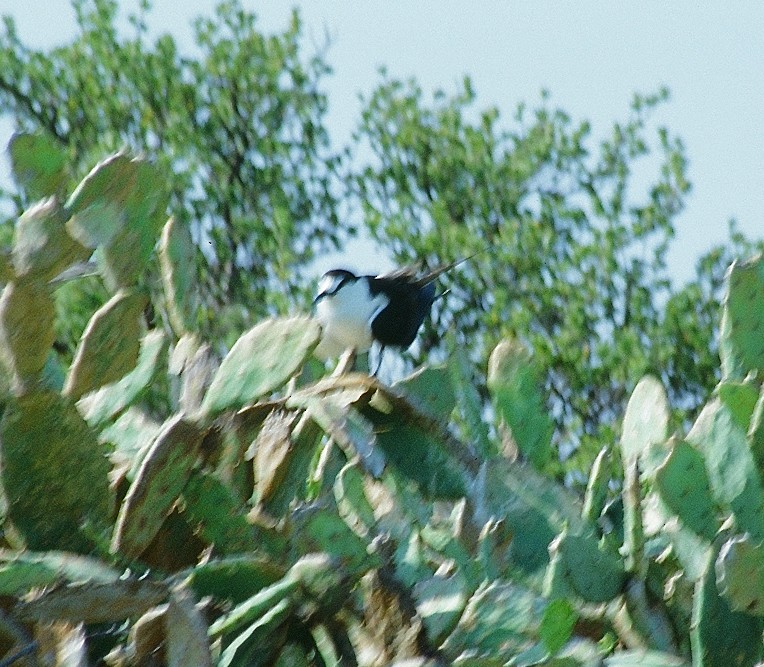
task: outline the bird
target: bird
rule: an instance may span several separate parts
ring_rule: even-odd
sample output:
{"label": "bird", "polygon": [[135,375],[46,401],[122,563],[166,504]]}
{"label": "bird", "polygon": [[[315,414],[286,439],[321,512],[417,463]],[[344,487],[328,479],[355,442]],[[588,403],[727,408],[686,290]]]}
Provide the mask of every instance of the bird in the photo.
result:
{"label": "bird", "polygon": [[380,347],[377,371],[385,348],[392,347],[404,350],[411,346],[437,298],[435,280],[441,275],[474,256],[470,256],[442,266],[420,275],[416,267],[408,266],[380,275],[358,275],[346,269],[333,269],[324,273],[319,282],[314,304],[316,317],[323,329],[323,336],[314,353],[322,360],[338,356],[350,348],[359,354],[368,351],[376,341]]}

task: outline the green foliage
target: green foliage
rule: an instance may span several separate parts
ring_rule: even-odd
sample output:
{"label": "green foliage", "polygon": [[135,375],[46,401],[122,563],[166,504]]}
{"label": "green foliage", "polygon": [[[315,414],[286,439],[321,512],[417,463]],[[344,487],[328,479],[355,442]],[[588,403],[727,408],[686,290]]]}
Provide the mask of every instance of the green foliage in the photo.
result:
{"label": "green foliage", "polygon": [[[125,42],[113,29],[116,4],[98,0],[77,5],[84,34],[49,57],[24,51],[8,22],[0,42],[0,100],[10,94],[21,126],[43,124],[47,135],[18,134],[11,148],[19,214],[0,267],[2,506],[0,649],[9,654],[15,644],[49,662],[46,647],[87,646],[92,660],[115,664],[282,665],[359,664],[615,666],[752,665],[761,658],[764,611],[762,389],[757,356],[757,319],[740,304],[760,300],[760,259],[732,266],[719,349],[725,377],[712,394],[710,319],[727,252],[709,254],[700,264],[711,276],[673,294],[662,278],[665,245],[686,188],[682,146],[661,131],[659,177],[642,202],[629,190],[629,165],[646,153],[644,114],[659,100],[635,100],[633,118],[592,159],[585,145],[587,126],[573,127],[561,112],[517,113],[521,132],[503,133],[491,111],[468,123],[473,91],[426,108],[416,87],[387,82],[371,97],[360,135],[382,159],[355,178],[372,229],[403,256],[410,221],[424,220],[412,247],[426,260],[469,251],[476,237],[493,242],[497,257],[464,265],[423,339],[422,353],[436,352],[438,333],[459,349],[391,386],[363,373],[322,374],[310,358],[322,331],[308,316],[274,317],[280,302],[264,303],[291,264],[304,261],[336,231],[333,218],[311,231],[309,221],[333,208],[328,167],[316,166],[324,147],[319,59],[304,65],[298,55],[299,26],[266,40],[236,3],[221,4],[216,19],[196,24],[202,60],[180,57],[166,36],[150,47],[139,18],[137,39]],[[109,99],[90,89],[109,114],[82,107],[83,125],[69,123],[70,106],[45,105],[77,80],[87,88],[95,78],[57,67],[83,51],[94,56],[102,81],[120,80]],[[582,464],[606,435],[611,446],[621,417],[620,449],[600,448],[592,470]],[[222,303],[229,297],[238,314],[270,316],[244,328]],[[121,144],[156,149],[157,165],[124,151]],[[554,460],[553,446],[565,442],[576,452],[574,463]],[[110,141],[118,150],[75,183]],[[703,396],[707,401],[687,435],[680,433]],[[637,259],[636,243],[653,248],[653,260]],[[288,149],[286,129],[308,133]],[[512,285],[513,293],[485,289],[487,283]],[[104,623],[113,628],[108,648],[100,640]],[[247,135],[258,121],[271,137]],[[125,134],[105,131],[118,118]],[[239,300],[252,287],[250,311]],[[732,230],[734,248],[749,248]],[[583,499],[574,482],[588,481]]]}
{"label": "green foliage", "polygon": [[[321,86],[329,69],[320,53],[305,58],[301,24],[296,13],[283,33],[266,35],[260,31],[255,16],[238,2],[221,2],[213,17],[196,19],[193,28],[194,48],[186,53],[170,34],[154,35],[147,22],[146,6],[130,19],[134,30],[122,30],[118,3],[113,0],[75,0],[78,33],[72,42],[45,52],[26,47],[19,38],[12,19],[7,16],[0,31],[0,105],[25,135],[15,140],[12,151],[16,179],[23,190],[18,194],[0,192],[0,204],[7,212],[9,203],[17,215],[38,197],[72,189],[72,178],[81,178],[98,158],[124,149],[156,156],[177,224],[190,231],[196,242],[190,265],[178,269],[191,274],[201,306],[194,314],[195,326],[230,343],[246,321],[285,311],[305,287],[304,269],[320,250],[336,247],[348,228],[340,229],[336,196],[338,157],[331,152],[324,124],[327,102]],[[101,200],[102,210],[82,211],[78,218],[91,228],[87,232],[76,222],[80,242],[116,232],[111,205],[153,176],[142,167],[133,174],[125,154],[110,159],[109,172],[132,172],[111,181],[114,196]],[[154,246],[154,230],[144,226],[138,238],[128,228],[100,258],[112,267],[112,279],[120,284]],[[164,204],[141,197],[147,209],[162,208],[156,224],[164,223]],[[133,215],[126,207],[119,214]]]}
{"label": "green foliage", "polygon": [[689,190],[684,146],[662,127],[652,137],[652,115],[668,93],[635,97],[628,120],[616,124],[601,145],[593,147],[588,122],[576,123],[562,111],[552,108],[546,96],[536,109],[520,104],[510,123],[495,108],[480,109],[469,78],[453,96],[438,90],[430,101],[415,81],[403,82],[384,76],[384,81],[366,99],[358,135],[373,157],[355,170],[355,185],[366,223],[375,239],[400,263],[416,261],[431,266],[479,252],[475,258],[443,278],[449,288],[425,334],[416,361],[442,354],[450,336],[482,364],[501,337],[517,340],[531,351],[535,366],[541,370],[549,411],[557,426],[552,444],[577,451],[566,467],[586,474],[600,447],[613,442],[632,382],[646,373],[653,373],[664,385],[672,404],[691,414],[701,403],[719,377],[714,338],[724,272],[735,255],[748,256],[755,247],[731,227],[731,246],[714,250],[699,261],[696,280],[678,290],[670,284],[666,269],[666,253],[673,234],[673,223]]}
{"label": "green foliage", "polygon": [[63,192],[68,177],[67,172],[67,156],[50,136],[42,134],[19,134],[13,137],[8,147],[14,177],[17,183],[29,196],[33,200],[42,198]]}

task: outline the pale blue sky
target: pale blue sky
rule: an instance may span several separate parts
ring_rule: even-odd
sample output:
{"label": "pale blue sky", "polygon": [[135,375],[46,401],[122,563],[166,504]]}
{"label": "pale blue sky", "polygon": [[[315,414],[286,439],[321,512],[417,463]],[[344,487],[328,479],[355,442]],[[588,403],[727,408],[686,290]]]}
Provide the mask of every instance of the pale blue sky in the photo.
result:
{"label": "pale blue sky", "polygon": [[[699,2],[682,0],[629,2],[514,0],[476,2],[379,0],[372,1],[306,0],[302,2],[241,2],[258,13],[264,30],[283,30],[293,5],[300,7],[309,43],[321,44],[327,31],[333,41],[327,57],[335,72],[325,83],[330,99],[329,130],[339,144],[347,139],[359,114],[358,92],[370,92],[378,80],[377,69],[384,64],[393,78],[415,76],[426,90],[441,88],[451,92],[464,74],[471,74],[481,105],[497,105],[507,121],[520,101],[537,102],[541,88],[550,90],[553,102],[578,119],[590,118],[596,135],[606,133],[614,119],[624,120],[633,92],[655,92],[662,84],[671,88],[672,98],[655,119],[684,139],[690,161],[690,177],[694,186],[687,207],[677,222],[677,235],[670,256],[672,274],[678,281],[690,276],[695,259],[714,243],[724,240],[729,217],[737,218],[744,233],[760,239],[764,220],[764,1]],[[46,47],[71,37],[75,27],[69,0],[0,0],[0,13],[15,16],[22,39]],[[190,47],[190,17],[212,11],[215,0],[154,0],[151,24],[156,32],[170,31]],[[11,126],[0,124],[0,143],[6,145]],[[389,266],[382,258],[369,258],[377,269]],[[126,11],[138,4],[132,0],[121,3]],[[0,178],[8,178],[5,162],[0,169]]]}

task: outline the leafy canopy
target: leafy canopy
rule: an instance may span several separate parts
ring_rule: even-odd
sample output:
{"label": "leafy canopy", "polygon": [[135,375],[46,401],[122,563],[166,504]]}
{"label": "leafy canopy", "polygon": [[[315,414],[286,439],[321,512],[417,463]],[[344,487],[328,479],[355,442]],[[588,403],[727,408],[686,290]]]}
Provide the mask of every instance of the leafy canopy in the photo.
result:
{"label": "leafy canopy", "polygon": [[[438,91],[430,101],[415,82],[400,82],[383,73],[378,87],[366,96],[353,143],[333,152],[325,124],[328,102],[321,85],[330,71],[323,53],[306,56],[298,14],[283,33],[263,35],[253,14],[234,1],[221,2],[213,16],[194,21],[194,49],[184,54],[171,35],[149,36],[149,2],[129,19],[134,31],[120,30],[116,0],[73,0],[80,32],[71,42],[45,52],[26,47],[8,16],[0,33],[0,105],[22,131],[42,131],[63,148],[68,159],[62,190],[70,189],[101,157],[123,147],[149,155],[168,179],[169,211],[194,242],[188,258],[198,296],[193,323],[206,338],[229,346],[253,320],[308,304],[311,261],[323,250],[339,247],[361,225],[395,261],[434,265],[487,250],[441,279],[448,296],[439,301],[412,359],[441,358],[459,345],[483,368],[489,352],[500,338],[513,337],[530,349],[540,369],[555,425],[555,443],[564,454],[579,452],[574,467],[586,470],[602,442],[611,442],[633,382],[647,371],[660,377],[674,406],[692,412],[718,379],[715,335],[723,272],[734,255],[751,253],[755,246],[732,229],[731,242],[700,259],[695,280],[678,290],[669,279],[665,260],[676,219],[690,190],[684,146],[668,129],[656,127],[651,115],[669,93],[634,97],[627,119],[614,125],[608,137],[596,146],[588,122],[576,122],[544,96],[536,109],[520,104],[509,122],[495,108],[479,109],[469,78],[453,96]],[[105,302],[106,294],[98,280],[57,289],[57,350],[70,358],[93,306]],[[0,210],[11,211],[3,236],[10,240],[11,223],[35,197],[25,190],[0,192]],[[141,280],[155,293],[161,293],[156,264],[150,265]],[[161,307],[146,314],[169,327],[172,319]]]}
{"label": "leafy canopy", "polygon": [[[252,318],[287,309],[304,283],[303,270],[319,250],[337,246],[345,229],[339,227],[333,181],[339,158],[330,152],[324,123],[327,101],[320,84],[329,70],[321,55],[305,59],[301,45],[301,25],[296,13],[285,32],[268,36],[258,30],[256,17],[235,2],[221,2],[213,16],[194,21],[194,54],[183,54],[169,33],[150,39],[147,21],[148,5],[130,19],[135,31],[131,36],[118,29],[118,3],[114,0],[74,0],[79,32],[72,42],[46,52],[30,49],[20,40],[11,17],[5,17],[0,39],[0,103],[21,131],[43,130],[66,148],[72,177],[80,177],[103,156],[123,148],[150,155],[171,177],[170,210],[181,223],[189,226],[199,249],[196,258],[200,298],[199,321],[208,331],[231,340]],[[0,192],[0,205],[11,204],[17,216],[28,202],[22,193]]]}
{"label": "leafy canopy", "polygon": [[455,96],[438,92],[430,102],[415,81],[403,82],[386,77],[366,100],[357,139],[370,149],[371,159],[356,170],[354,182],[367,229],[401,263],[419,260],[430,266],[475,253],[481,253],[448,276],[448,290],[422,340],[417,360],[446,353],[445,345],[465,346],[473,360],[484,362],[493,346],[504,337],[516,338],[532,350],[539,368],[547,369],[546,386],[558,427],[557,442],[567,450],[578,449],[585,470],[603,441],[612,443],[617,419],[635,379],[652,372],[669,387],[673,405],[695,409],[717,379],[713,337],[722,276],[731,255],[752,247],[740,234],[733,235],[734,247],[713,251],[699,263],[697,280],[677,291],[668,277],[666,257],[677,217],[690,190],[685,152],[681,140],[651,122],[651,113],[669,97],[666,89],[649,96],[635,96],[626,122],[615,123],[609,136],[594,148],[588,122],[575,123],[563,110],[552,108],[546,94],[536,110],[519,104],[509,129],[496,108],[476,109],[476,95],[468,78]]}

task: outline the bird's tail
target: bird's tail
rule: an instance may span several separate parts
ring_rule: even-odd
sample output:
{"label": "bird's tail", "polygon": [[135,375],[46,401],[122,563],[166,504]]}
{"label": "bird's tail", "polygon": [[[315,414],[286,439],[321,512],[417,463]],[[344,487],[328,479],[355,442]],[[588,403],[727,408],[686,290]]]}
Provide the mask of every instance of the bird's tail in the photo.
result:
{"label": "bird's tail", "polygon": [[417,276],[416,284],[421,287],[430,283],[437,279],[441,275],[449,271],[483,253],[487,251],[489,247],[485,247],[473,253],[460,259],[436,268],[418,277]]}

